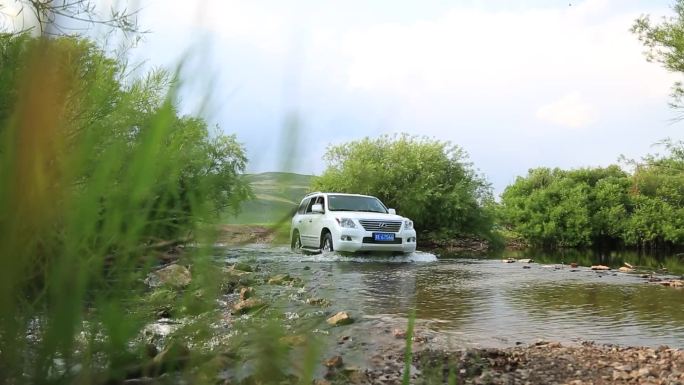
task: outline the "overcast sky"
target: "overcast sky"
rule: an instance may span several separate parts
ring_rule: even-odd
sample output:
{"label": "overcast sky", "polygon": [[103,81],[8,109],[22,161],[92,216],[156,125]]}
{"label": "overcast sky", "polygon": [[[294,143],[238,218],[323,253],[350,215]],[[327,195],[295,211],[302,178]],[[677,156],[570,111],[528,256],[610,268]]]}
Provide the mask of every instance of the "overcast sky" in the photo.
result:
{"label": "overcast sky", "polygon": [[[187,87],[182,100],[184,110],[193,113],[207,96],[209,101],[202,113],[228,133],[235,133],[248,150],[250,172],[275,171],[287,167],[299,173],[319,174],[324,169],[323,156],[327,145],[387,133],[404,132],[451,141],[467,150],[474,165],[491,181],[497,193],[530,168],[541,166],[570,168],[613,164],[621,153],[633,158],[658,150],[651,145],[665,137],[684,138],[684,124],[671,122],[676,115],[668,106],[669,89],[677,77],[643,58],[643,48],[629,29],[635,18],[644,13],[658,18],[671,13],[669,0],[565,0],[407,1],[383,0],[303,1],[219,0],[213,1],[141,0],[140,26],[151,31],[135,51],[135,60],[145,61],[147,67],[176,65],[182,57],[192,57],[185,70]],[[293,139],[298,144],[295,162],[283,163],[284,149]],[[285,128],[289,117],[298,116],[299,135],[291,138]]]}

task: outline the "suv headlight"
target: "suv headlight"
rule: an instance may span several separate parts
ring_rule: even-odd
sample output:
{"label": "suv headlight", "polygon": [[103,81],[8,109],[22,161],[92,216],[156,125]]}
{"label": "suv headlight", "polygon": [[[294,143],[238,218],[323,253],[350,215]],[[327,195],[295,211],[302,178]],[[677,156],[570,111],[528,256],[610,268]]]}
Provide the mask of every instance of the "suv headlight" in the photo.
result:
{"label": "suv headlight", "polygon": [[407,219],[407,220],[404,221],[404,228],[407,230],[412,230],[413,228],[413,221]]}
{"label": "suv headlight", "polygon": [[356,226],[354,222],[351,218],[336,218],[336,220],[340,226],[340,227],[347,228],[356,228]]}

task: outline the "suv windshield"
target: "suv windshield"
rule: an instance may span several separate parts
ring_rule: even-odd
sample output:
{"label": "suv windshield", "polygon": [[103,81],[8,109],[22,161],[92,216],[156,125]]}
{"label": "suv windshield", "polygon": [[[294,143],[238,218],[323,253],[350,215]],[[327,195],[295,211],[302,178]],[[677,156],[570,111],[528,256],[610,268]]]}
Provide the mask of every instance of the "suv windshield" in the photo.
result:
{"label": "suv windshield", "polygon": [[373,197],[357,196],[335,195],[329,195],[328,204],[329,211],[357,211],[370,212],[387,213],[388,211],[381,201]]}

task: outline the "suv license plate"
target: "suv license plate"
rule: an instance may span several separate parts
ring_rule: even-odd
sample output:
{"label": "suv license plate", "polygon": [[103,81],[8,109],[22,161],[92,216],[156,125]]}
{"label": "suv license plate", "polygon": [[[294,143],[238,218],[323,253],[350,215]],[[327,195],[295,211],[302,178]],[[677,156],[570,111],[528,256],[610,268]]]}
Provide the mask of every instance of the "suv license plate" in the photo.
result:
{"label": "suv license plate", "polygon": [[393,233],[373,233],[373,237],[374,241],[381,241],[379,242],[388,241],[394,241],[395,239],[395,234]]}

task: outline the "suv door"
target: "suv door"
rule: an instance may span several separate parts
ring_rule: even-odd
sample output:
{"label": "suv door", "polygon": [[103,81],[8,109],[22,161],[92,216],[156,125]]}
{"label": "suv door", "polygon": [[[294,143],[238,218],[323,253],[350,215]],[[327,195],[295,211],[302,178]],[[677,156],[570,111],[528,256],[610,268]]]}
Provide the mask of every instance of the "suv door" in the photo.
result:
{"label": "suv door", "polygon": [[318,248],[321,247],[321,241],[320,237],[324,223],[326,209],[325,200],[324,196],[321,195],[316,197],[314,204],[320,204],[323,208],[323,213],[311,213],[311,219],[309,222],[309,229],[312,243],[312,247]]}
{"label": "suv door", "polygon": [[312,223],[314,215],[312,211],[312,207],[315,203],[317,198],[315,195],[314,197],[310,198],[303,215],[300,216],[301,220],[299,226],[301,237],[302,246],[311,247],[319,247],[318,235],[312,235]]}
{"label": "suv door", "polygon": [[[303,242],[303,238],[301,237],[302,229],[305,217],[304,216],[306,209],[310,202],[311,198],[305,198],[300,204],[294,216],[293,216],[291,225],[293,230],[292,233],[293,237],[295,228],[299,232],[300,242]],[[292,241],[294,245],[294,238]]]}

